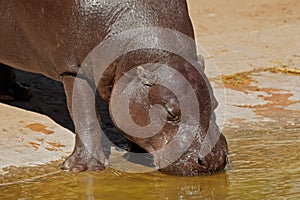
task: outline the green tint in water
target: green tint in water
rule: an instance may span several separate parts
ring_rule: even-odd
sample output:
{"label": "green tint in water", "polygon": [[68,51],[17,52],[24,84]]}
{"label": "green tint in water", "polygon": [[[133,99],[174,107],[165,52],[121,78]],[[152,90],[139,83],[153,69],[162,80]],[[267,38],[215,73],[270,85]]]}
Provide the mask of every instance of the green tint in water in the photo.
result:
{"label": "green tint in water", "polygon": [[[230,157],[230,166],[226,173],[217,174],[209,176],[195,177],[179,177],[167,176],[157,172],[145,174],[129,174],[109,169],[98,173],[88,172],[77,174],[66,172],[58,171],[58,167],[49,166],[45,169],[35,169],[35,172],[15,169],[14,177],[0,179],[0,199],[99,199],[104,200],[141,199],[182,199],[186,200],[193,199],[300,199],[300,159],[299,147],[300,145],[299,130],[283,130],[270,132],[264,131],[229,132],[225,134],[228,139],[231,154]],[[18,182],[12,182],[17,176],[19,174]]]}

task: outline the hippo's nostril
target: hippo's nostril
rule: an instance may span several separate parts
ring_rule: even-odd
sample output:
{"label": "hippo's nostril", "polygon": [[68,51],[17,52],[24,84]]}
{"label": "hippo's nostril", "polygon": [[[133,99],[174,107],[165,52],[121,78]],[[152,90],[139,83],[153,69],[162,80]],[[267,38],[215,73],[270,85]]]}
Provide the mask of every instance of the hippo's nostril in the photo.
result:
{"label": "hippo's nostril", "polygon": [[199,158],[198,159],[198,164],[202,166],[204,166],[204,165],[203,161]]}
{"label": "hippo's nostril", "polygon": [[225,165],[229,162],[228,157],[226,154],[224,158],[224,163]]}

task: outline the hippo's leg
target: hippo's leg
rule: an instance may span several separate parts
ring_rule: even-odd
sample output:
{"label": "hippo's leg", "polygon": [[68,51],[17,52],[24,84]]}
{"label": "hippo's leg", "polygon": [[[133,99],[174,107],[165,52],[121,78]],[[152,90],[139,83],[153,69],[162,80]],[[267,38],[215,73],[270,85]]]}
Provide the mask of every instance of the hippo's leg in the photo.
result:
{"label": "hippo's leg", "polygon": [[[72,89],[75,87],[75,77],[71,76],[67,76],[63,78],[63,81],[69,112],[73,120],[75,127],[76,136],[75,141],[75,145],[73,153],[68,157],[62,165],[62,169],[78,172],[82,171],[87,170],[99,171],[105,169],[104,165],[106,160],[101,144],[101,134],[96,127],[99,126],[99,121],[100,117],[97,113],[99,119],[94,119],[90,116],[97,112],[95,109],[91,108],[93,104],[95,96],[87,80],[81,79],[76,79],[76,98]],[[72,105],[76,103],[76,112],[72,106]]]}
{"label": "hippo's leg", "polygon": [[13,69],[9,66],[0,63],[0,101],[4,101],[21,100],[28,100],[32,96],[30,90],[26,87],[21,84],[17,81],[16,82],[16,77]]}

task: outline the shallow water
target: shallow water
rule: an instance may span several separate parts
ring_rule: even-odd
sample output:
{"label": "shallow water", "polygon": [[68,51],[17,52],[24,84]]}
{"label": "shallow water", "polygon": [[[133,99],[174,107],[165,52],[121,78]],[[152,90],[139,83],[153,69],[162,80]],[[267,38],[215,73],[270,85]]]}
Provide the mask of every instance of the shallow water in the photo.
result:
{"label": "shallow water", "polygon": [[230,165],[226,172],[209,176],[195,177],[177,177],[164,175],[158,172],[143,174],[130,174],[110,169],[98,173],[92,172],[88,172],[76,174],[58,170],[57,163],[47,166],[34,169],[16,169],[12,176],[0,179],[0,199],[106,199],[110,200],[119,199],[181,199],[185,200],[196,199],[300,199],[300,155],[299,151],[300,141],[299,133],[300,129],[291,129],[267,131],[236,131],[225,132],[229,142],[230,152]]}

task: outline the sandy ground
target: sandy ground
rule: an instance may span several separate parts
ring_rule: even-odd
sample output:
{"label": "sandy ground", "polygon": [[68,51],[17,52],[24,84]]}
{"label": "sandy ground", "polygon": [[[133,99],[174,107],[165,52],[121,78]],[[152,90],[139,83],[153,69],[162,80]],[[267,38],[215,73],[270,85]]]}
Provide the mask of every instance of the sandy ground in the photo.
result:
{"label": "sandy ground", "polygon": [[[220,126],[229,127],[246,128],[264,127],[266,122],[270,127],[281,127],[291,124],[299,127],[299,115],[300,105],[299,101],[300,65],[300,46],[297,42],[300,38],[300,2],[296,0],[274,1],[267,0],[241,1],[235,0],[223,1],[211,0],[213,1],[189,0],[190,12],[195,30],[199,53],[206,57],[206,72],[215,87],[215,92],[220,104],[218,109]],[[222,91],[223,83],[225,87],[225,92]]]}
{"label": "sandy ground", "polygon": [[[237,0],[217,1],[189,0],[190,12],[195,30],[199,53],[206,57],[206,72],[215,88],[215,92],[220,104],[217,112],[218,122],[225,132],[234,129],[258,129],[262,127],[280,127],[291,126],[300,128],[299,116],[300,112],[300,91],[299,87],[300,79],[300,44],[300,0],[264,0],[242,1]],[[66,157],[73,148],[74,135],[63,126],[73,131],[73,126],[67,111],[62,85],[43,76],[21,72],[17,72],[18,79],[22,82],[29,85],[34,96],[29,102],[10,102],[11,107],[0,103],[0,133],[1,137],[0,144],[0,169],[9,166],[28,166],[45,163]],[[108,134],[116,132],[109,120],[108,116],[104,114],[104,126]],[[123,139],[115,137],[116,141],[122,143]],[[103,108],[100,112],[105,113],[107,108]],[[18,110],[15,106],[22,108]],[[51,117],[54,121],[45,116]]]}

